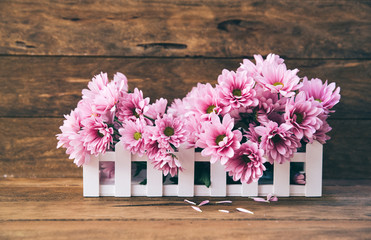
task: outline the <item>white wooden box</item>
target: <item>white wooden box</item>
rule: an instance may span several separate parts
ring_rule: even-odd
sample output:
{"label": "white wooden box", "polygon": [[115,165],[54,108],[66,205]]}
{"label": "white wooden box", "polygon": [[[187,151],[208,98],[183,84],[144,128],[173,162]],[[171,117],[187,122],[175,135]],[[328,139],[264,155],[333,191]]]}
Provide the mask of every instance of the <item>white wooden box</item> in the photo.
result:
{"label": "white wooden box", "polygon": [[[188,197],[197,196],[210,196],[214,197],[237,196],[247,197],[252,196],[265,196],[271,193],[277,196],[285,197],[292,196],[321,197],[322,193],[322,145],[317,142],[306,145],[306,152],[295,153],[291,162],[304,162],[306,179],[306,185],[290,185],[290,161],[283,164],[274,164],[273,184],[258,185],[258,183],[244,184],[226,184],[226,173],[223,166],[220,163],[210,164],[210,176],[211,184],[209,188],[203,185],[194,185],[194,174],[195,162],[209,162],[209,159],[202,156],[193,149],[180,148],[176,154],[181,162],[184,170],[178,172],[178,184],[163,185],[162,172],[153,168],[151,164],[147,164],[147,185],[135,184],[131,182],[131,163],[135,161],[147,161],[146,156],[140,157],[133,155],[118,143],[115,152],[108,152],[97,157],[92,156],[90,163],[83,166],[83,196],[88,197],[111,196],[120,197],[143,196],[153,197],[170,196]],[[114,184],[108,185],[100,184],[99,161],[111,161],[115,162],[115,175]]]}

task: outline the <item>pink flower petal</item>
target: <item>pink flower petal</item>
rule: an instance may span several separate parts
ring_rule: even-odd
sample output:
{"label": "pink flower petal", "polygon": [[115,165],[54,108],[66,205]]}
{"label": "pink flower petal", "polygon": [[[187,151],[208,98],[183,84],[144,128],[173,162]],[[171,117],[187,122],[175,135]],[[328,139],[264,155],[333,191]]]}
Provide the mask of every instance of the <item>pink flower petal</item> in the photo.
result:
{"label": "pink flower petal", "polygon": [[202,206],[207,204],[211,201],[207,200],[205,200],[201,202],[198,206]]}
{"label": "pink flower petal", "polygon": [[224,210],[220,209],[222,210],[218,210],[219,212],[228,213],[230,212],[228,210]]}
{"label": "pink flower petal", "polygon": [[269,193],[266,198],[266,199],[268,202],[273,195],[272,193]]}
{"label": "pink flower petal", "polygon": [[259,202],[267,202],[267,200],[262,198],[256,197],[258,198],[253,198],[254,201]]}
{"label": "pink flower petal", "polygon": [[278,201],[278,198],[275,196],[274,196],[270,198],[270,201],[274,202]]}
{"label": "pink flower petal", "polygon": [[236,208],[238,211],[251,214],[255,214],[253,212],[243,208]]}
{"label": "pink flower petal", "polygon": [[305,185],[306,183],[306,181],[304,180],[297,179],[295,182],[300,185]]}
{"label": "pink flower petal", "polygon": [[186,199],[184,199],[184,202],[194,205],[196,205],[196,203],[188,200]]}
{"label": "pink flower petal", "polygon": [[191,206],[193,209],[199,212],[203,212],[202,211],[199,207],[195,206]]}
{"label": "pink flower petal", "polygon": [[215,203],[218,204],[223,204],[227,203],[231,203],[233,202],[229,200],[225,200],[223,201],[219,201]]}

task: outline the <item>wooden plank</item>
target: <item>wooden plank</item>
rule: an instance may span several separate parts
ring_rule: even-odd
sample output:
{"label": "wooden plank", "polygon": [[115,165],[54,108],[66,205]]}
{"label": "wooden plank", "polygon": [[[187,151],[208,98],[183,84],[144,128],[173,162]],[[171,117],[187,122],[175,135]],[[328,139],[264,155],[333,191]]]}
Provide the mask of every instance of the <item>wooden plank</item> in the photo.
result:
{"label": "wooden plank", "polygon": [[0,158],[1,165],[0,172],[0,176],[4,175],[18,177],[49,177],[53,176],[68,177],[82,177],[82,168],[78,168],[64,153],[65,149],[56,149],[57,143],[55,136],[59,131],[59,126],[63,123],[63,119],[40,118],[42,119],[14,118],[0,118],[0,129],[2,136],[0,139]]}
{"label": "wooden plank", "polygon": [[370,178],[371,160],[370,152],[371,140],[371,123],[369,120],[365,121],[356,121],[352,120],[346,121],[331,120],[330,118],[329,123],[334,129],[329,133],[332,138],[328,143],[323,146],[324,159],[323,166],[323,177],[326,178],[340,179],[351,178],[355,179]]}
{"label": "wooden plank", "polygon": [[[310,199],[302,197],[279,198],[279,202],[267,203],[254,202],[250,199],[239,197],[229,197],[233,204],[223,205],[217,204],[215,202],[226,198],[210,198],[210,204],[201,207],[203,211],[202,214],[195,211],[179,197],[172,197],[151,198],[147,197],[115,198],[110,197],[100,198],[82,198],[82,192],[81,179],[69,179],[59,178],[50,180],[49,184],[45,183],[50,179],[1,179],[0,190],[1,190],[0,201],[0,222],[19,221],[27,222],[34,221],[108,221],[130,221],[135,220],[142,221],[150,219],[154,221],[179,221],[188,220],[199,221],[207,219],[221,221],[252,221],[256,220],[269,221],[283,221],[293,219],[298,222],[305,221],[371,221],[371,188],[370,180],[362,182],[355,182],[351,185],[339,183],[330,186],[325,184],[323,197]],[[243,214],[235,210],[238,206],[253,211],[255,215]],[[206,198],[196,197],[189,200],[199,203]],[[229,210],[230,214],[219,213],[219,209]]]}
{"label": "wooden plank", "polygon": [[[179,59],[149,58],[108,58],[76,57],[6,57],[2,56],[0,60],[0,117],[17,116],[22,117],[26,116],[39,117],[45,116],[60,117],[70,112],[81,98],[81,90],[86,87],[92,76],[102,71],[108,72],[111,78],[116,71],[124,72],[129,80],[129,89],[137,87],[143,91],[144,95],[150,97],[153,101],[161,97],[165,98],[171,101],[175,98],[183,98],[198,82],[216,84],[218,76],[224,68],[232,70],[237,69],[242,59],[195,59],[183,58]],[[342,99],[336,107],[337,112],[332,117],[342,119],[351,118],[371,118],[371,113],[369,109],[371,86],[368,82],[371,74],[371,60],[351,60],[347,61],[337,60],[287,60],[286,62],[289,68],[300,68],[299,76],[317,77],[335,83],[341,87]]]}
{"label": "wooden plank", "polygon": [[134,0],[124,1],[81,1],[75,2],[55,1],[51,2],[30,0],[14,1],[0,1],[0,54],[55,55],[145,56],[195,56],[230,57],[250,55],[257,53],[267,54],[271,51],[294,58],[370,58],[370,27],[369,14],[371,9],[368,1],[336,1],[336,0],[300,2],[292,1],[266,1],[260,2],[239,0],[234,2],[221,0],[165,1],[161,0],[140,2]]}
{"label": "wooden plank", "polygon": [[[0,162],[1,166],[0,171],[0,176],[5,175],[19,177],[82,177],[82,169],[75,166],[72,160],[69,160],[63,149],[56,149],[57,142],[55,135],[60,132],[58,128],[62,123],[62,119],[38,118],[0,118],[0,131],[3,135],[0,139]],[[371,141],[371,120],[338,120],[330,119],[329,123],[333,129],[330,133],[331,139],[324,147],[323,177],[337,179],[341,178],[350,179],[370,178],[369,170],[371,167],[371,162],[370,155],[368,154]]]}
{"label": "wooden plank", "polygon": [[198,239],[202,240],[213,239],[236,239],[236,236],[241,239],[296,239],[299,235],[301,239],[311,239],[314,237],[320,239],[370,239],[371,235],[369,230],[370,222],[368,221],[298,221],[291,220],[277,221],[260,221],[256,220],[240,221],[234,221],[204,220],[196,221],[192,220],[182,221],[175,221],[171,220],[165,221],[139,220],[129,221],[59,221],[27,222],[21,221],[3,222],[0,226],[0,238],[5,239],[53,239],[57,240],[62,239],[125,239]]}

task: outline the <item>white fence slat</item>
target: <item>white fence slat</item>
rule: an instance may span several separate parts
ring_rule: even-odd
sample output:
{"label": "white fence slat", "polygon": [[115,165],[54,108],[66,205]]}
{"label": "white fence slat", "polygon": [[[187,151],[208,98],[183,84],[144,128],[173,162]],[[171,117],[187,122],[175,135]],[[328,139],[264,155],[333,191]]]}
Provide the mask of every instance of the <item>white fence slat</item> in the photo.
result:
{"label": "white fence slat", "polygon": [[99,161],[99,157],[93,156],[94,155],[90,156],[90,160],[89,163],[83,165],[83,193],[84,197],[98,197],[100,196],[99,185],[100,187]]}
{"label": "white fence slat", "polygon": [[145,155],[140,156],[136,154],[135,154],[131,156],[131,161],[134,162],[147,162],[147,156]]}
{"label": "white fence slat", "polygon": [[261,196],[267,196],[269,194],[274,192],[274,186],[271,184],[267,184],[265,185],[258,185],[258,195]]}
{"label": "white fence slat", "polygon": [[183,197],[193,197],[194,195],[194,178],[195,162],[194,157],[195,159],[195,152],[193,148],[189,149],[186,149],[185,146],[181,146],[177,155],[178,158],[181,163],[183,170],[184,171],[178,171],[178,196]]}
{"label": "white fence slat", "polygon": [[290,162],[287,161],[281,164],[275,163],[273,166],[274,170],[273,177],[273,193],[278,196],[285,197],[289,196],[290,192]]}
{"label": "white fence slat", "polygon": [[131,195],[131,158],[132,154],[128,150],[124,149],[123,145],[120,142],[116,144],[115,155],[116,153],[115,160],[115,196],[118,197],[130,197]]}
{"label": "white fence slat", "polygon": [[306,157],[306,153],[304,152],[297,152],[297,154],[296,152],[291,160],[291,162],[305,162]]}
{"label": "white fence slat", "polygon": [[167,185],[163,185],[163,196],[178,196],[178,185],[174,184],[171,184]]}
{"label": "white fence slat", "polygon": [[249,184],[245,183],[242,183],[241,196],[243,197],[254,196],[258,196],[258,182],[253,182]]}
{"label": "white fence slat", "polygon": [[147,196],[152,197],[159,197],[163,196],[163,175],[162,171],[155,169],[151,163],[147,161],[147,185],[146,183],[147,189]]}
{"label": "white fence slat", "polygon": [[102,162],[115,162],[115,152],[111,151],[106,151],[106,153],[104,154],[99,154],[99,161]]}
{"label": "white fence slat", "polygon": [[100,185],[99,189],[100,193],[100,196],[115,196],[115,185]]}
{"label": "white fence slat", "polygon": [[306,160],[305,164],[306,184],[306,189],[305,196],[310,197],[320,197],[322,194],[322,163],[323,145],[316,141],[315,141],[311,144],[307,144],[306,149]]}
{"label": "white fence slat", "polygon": [[290,185],[290,196],[303,196],[305,195],[305,191],[306,187],[305,185]]}
{"label": "white fence slat", "polygon": [[217,162],[213,164],[210,164],[210,171],[211,169],[210,176],[211,183],[210,188],[210,196],[217,197],[225,197],[226,195],[226,174],[224,166],[221,165],[220,162]]}
{"label": "white fence slat", "polygon": [[195,161],[198,162],[210,162],[210,157],[202,156],[200,152],[195,152]]}
{"label": "white fence slat", "polygon": [[210,196],[210,189],[208,188],[204,185],[196,185],[195,184],[194,189],[195,196]]}
{"label": "white fence slat", "polygon": [[227,189],[226,195],[229,196],[241,196],[242,186],[242,184],[228,184],[226,185]]}
{"label": "white fence slat", "polygon": [[147,186],[145,185],[135,184],[137,185],[132,185],[131,188],[131,195],[134,196],[147,196]]}

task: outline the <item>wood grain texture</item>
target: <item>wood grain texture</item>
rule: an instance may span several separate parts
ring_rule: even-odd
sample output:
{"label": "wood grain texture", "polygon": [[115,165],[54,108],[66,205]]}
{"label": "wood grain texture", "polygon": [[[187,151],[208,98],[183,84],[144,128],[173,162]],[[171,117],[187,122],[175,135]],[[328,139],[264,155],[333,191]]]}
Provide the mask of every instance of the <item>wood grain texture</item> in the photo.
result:
{"label": "wood grain texture", "polygon": [[[129,80],[130,89],[137,87],[143,91],[144,95],[150,97],[153,101],[161,97],[165,98],[171,101],[175,98],[183,98],[198,82],[216,84],[218,76],[224,68],[231,70],[236,70],[243,59],[216,59],[160,58],[108,58],[76,57],[2,57],[0,59],[0,117],[45,117],[60,117],[70,112],[81,98],[81,90],[87,87],[87,83],[93,76],[101,71],[108,72],[111,78],[117,71],[125,73]],[[371,86],[368,82],[371,76],[371,60],[287,60],[286,63],[290,69],[298,68],[300,77],[308,76],[310,78],[316,77],[334,82],[341,87],[341,101],[336,107],[336,113],[331,117],[337,119],[358,119],[371,118],[371,111],[369,107],[371,100]]]}
{"label": "wood grain texture", "polygon": [[[75,166],[65,153],[64,149],[56,149],[57,141],[55,136],[59,131],[59,127],[64,120],[60,118],[0,118],[0,131],[3,135],[0,139],[0,159],[1,167],[0,172],[0,176],[4,175],[18,177],[82,177],[82,169]],[[330,120],[330,125],[334,128],[330,134],[332,138],[324,147],[324,167],[323,174],[324,178],[343,179],[343,178],[354,179],[370,179],[371,160],[369,152],[369,148],[371,141],[371,120]]]}
{"label": "wood grain texture", "polygon": [[256,53],[265,55],[272,52],[293,58],[370,58],[371,28],[369,17],[370,5],[368,1],[338,1],[334,0],[318,1],[230,1],[216,0],[170,1],[166,0],[146,1],[74,1],[42,1],[28,0],[14,1],[6,0],[0,2],[0,54],[44,55],[137,56],[197,56],[220,57],[250,56]]}
{"label": "wood grain texture", "polygon": [[[220,239],[250,238],[259,239],[291,239],[299,235],[301,239],[313,239],[313,237],[321,239],[368,239],[371,235],[369,227],[371,219],[371,180],[361,181],[340,181],[324,182],[323,198],[308,198],[300,197],[280,198],[278,202],[268,203],[259,203],[247,198],[235,197],[230,198],[234,203],[224,206],[216,205],[215,202],[224,198],[211,198],[211,203],[202,207],[203,213],[196,212],[180,198],[173,197],[151,198],[144,197],[116,198],[109,197],[99,198],[82,198],[82,180],[68,178],[46,179],[30,179],[0,178],[0,239],[22,239],[26,238],[49,239],[75,239],[86,238],[99,239],[103,238],[138,239]],[[254,215],[246,214],[235,211],[235,207],[242,207],[253,211]],[[198,203],[205,199],[200,197],[189,199]],[[218,212],[218,208],[232,211],[228,214]]]}
{"label": "wood grain texture", "polygon": [[297,221],[293,220],[275,221],[240,221],[196,220],[174,221],[130,220],[128,221],[48,221],[27,222],[21,221],[3,222],[0,226],[0,238],[5,239],[53,239],[57,240],[64,239],[105,239],[109,238],[116,239],[139,239],[146,240],[159,239],[178,240],[183,239],[190,240],[197,239],[201,240],[220,239],[274,239],[281,240],[294,239],[300,236],[300,239],[340,239],[344,240],[351,239],[369,239],[371,236],[369,229],[370,222],[366,221],[331,221],[327,222],[319,221]]}

